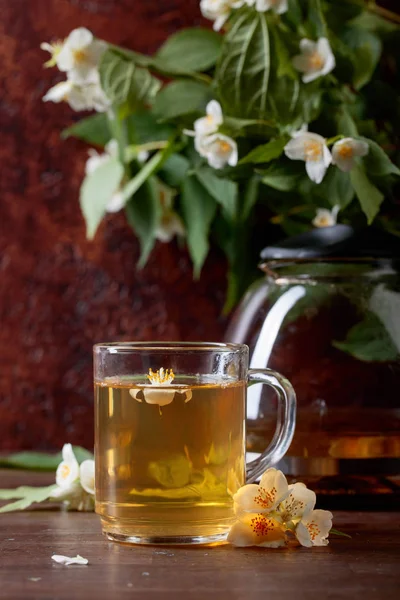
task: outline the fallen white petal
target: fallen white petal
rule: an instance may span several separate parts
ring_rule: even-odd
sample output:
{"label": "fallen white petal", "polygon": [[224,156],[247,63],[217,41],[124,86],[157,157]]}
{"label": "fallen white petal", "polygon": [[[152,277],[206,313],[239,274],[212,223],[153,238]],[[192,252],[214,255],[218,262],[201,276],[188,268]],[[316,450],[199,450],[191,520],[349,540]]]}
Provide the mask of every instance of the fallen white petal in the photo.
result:
{"label": "fallen white petal", "polygon": [[66,566],[74,564],[83,565],[87,565],[89,561],[87,561],[89,560],[78,555],[75,557],[69,557],[62,555],[52,555],[51,559],[57,563],[60,564],[66,565]]}

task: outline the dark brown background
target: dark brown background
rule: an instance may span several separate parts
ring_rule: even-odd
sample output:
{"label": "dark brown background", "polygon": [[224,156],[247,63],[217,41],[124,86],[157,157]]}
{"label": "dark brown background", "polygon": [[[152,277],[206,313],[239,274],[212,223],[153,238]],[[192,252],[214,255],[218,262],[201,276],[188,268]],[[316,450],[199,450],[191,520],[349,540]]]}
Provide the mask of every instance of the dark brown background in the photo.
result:
{"label": "dark brown background", "polygon": [[215,250],[206,265],[201,282],[193,283],[188,255],[173,245],[158,245],[147,267],[141,273],[134,270],[139,248],[122,215],[109,217],[92,244],[85,240],[84,226],[78,205],[78,193],[86,157],[86,146],[74,141],[60,142],[60,131],[77,117],[66,105],[43,104],[41,98],[47,89],[63,77],[54,70],[43,70],[42,64],[49,56],[39,49],[40,42],[64,37],[77,26],[87,26],[100,38],[144,52],[153,52],[169,34],[182,27],[202,23],[198,0],[0,0],[0,174],[0,449],[57,448],[67,441],[91,446],[92,442],[92,416],[91,347],[94,342],[119,339],[142,340],[158,339],[219,340],[226,324],[220,316],[225,286],[225,262]]}
{"label": "dark brown background", "polygon": [[47,89],[63,77],[55,69],[45,70],[41,66],[48,56],[39,49],[40,42],[64,37],[77,26],[87,26],[99,37],[140,51],[153,52],[175,29],[201,22],[198,0],[0,0],[0,33],[1,125],[0,158],[1,169],[0,222],[0,449],[59,447],[64,441],[92,445],[92,376],[91,349],[94,342],[107,340],[196,339],[219,340],[225,326],[220,316],[225,287],[225,262],[216,252],[207,263],[201,282],[193,283],[189,256],[174,245],[158,244],[147,267],[141,272],[135,271],[138,245],[122,214],[108,218],[93,243],[87,242],[78,203],[78,190],[82,178],[87,148],[75,141],[60,142],[60,131],[77,117],[66,105],[45,104],[40,100]]}

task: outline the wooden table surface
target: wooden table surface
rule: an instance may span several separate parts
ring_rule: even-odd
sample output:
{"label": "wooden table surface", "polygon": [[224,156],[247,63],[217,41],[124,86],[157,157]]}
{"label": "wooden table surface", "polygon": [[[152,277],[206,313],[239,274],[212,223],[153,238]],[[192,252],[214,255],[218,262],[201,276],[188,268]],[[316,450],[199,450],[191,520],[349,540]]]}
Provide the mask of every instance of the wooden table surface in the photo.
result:
{"label": "wooden table surface", "polygon": [[[336,512],[333,526],[352,535],[352,539],[332,538],[329,547],[310,549],[236,549],[227,545],[210,548],[148,547],[129,547],[108,542],[101,534],[99,520],[95,514],[68,513],[57,510],[37,509],[29,512],[0,514],[0,599],[5,600],[75,600],[135,598],[173,600],[179,599],[198,600],[257,600],[261,599],[286,600],[319,599],[389,600],[400,599],[400,513]],[[22,484],[46,485],[49,481],[49,476],[0,471],[0,487],[12,487]],[[62,566],[51,561],[51,554],[82,555],[90,561],[88,566]]]}

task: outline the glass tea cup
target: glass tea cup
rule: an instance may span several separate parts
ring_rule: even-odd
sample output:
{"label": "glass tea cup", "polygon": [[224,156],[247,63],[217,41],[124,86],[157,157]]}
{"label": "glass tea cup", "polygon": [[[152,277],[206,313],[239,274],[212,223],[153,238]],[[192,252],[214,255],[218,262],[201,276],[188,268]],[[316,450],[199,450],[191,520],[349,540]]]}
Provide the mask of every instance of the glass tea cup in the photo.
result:
{"label": "glass tea cup", "polygon": [[[281,375],[268,369],[249,369],[249,349],[243,344],[145,342],[98,344],[94,346],[96,499],[96,512],[100,515],[103,531],[110,540],[136,544],[204,544],[224,541],[234,521],[233,496],[242,485],[256,480],[267,467],[281,459],[287,451],[293,436],[295,424],[296,398],[291,384]],[[257,460],[245,465],[246,409],[247,386],[255,383],[269,384],[276,391],[278,402],[277,428],[269,446]]]}

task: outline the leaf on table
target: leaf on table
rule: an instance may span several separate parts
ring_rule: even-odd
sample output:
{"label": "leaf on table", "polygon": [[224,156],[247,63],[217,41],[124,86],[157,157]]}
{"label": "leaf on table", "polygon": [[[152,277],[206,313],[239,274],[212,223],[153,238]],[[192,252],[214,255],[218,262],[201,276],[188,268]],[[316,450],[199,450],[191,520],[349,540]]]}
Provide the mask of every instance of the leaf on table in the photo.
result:
{"label": "leaf on table", "polygon": [[333,528],[331,528],[330,532],[329,530],[329,535],[335,535],[352,539],[352,535],[351,537],[350,535]]}
{"label": "leaf on table", "polygon": [[[0,467],[41,471],[55,471],[62,460],[62,453],[53,454],[25,451],[27,452],[20,452],[4,456],[0,456]],[[73,446],[74,453],[80,465],[85,460],[93,460],[93,453],[80,446]]]}
{"label": "leaf on table", "polygon": [[0,513],[4,513],[13,511],[22,510],[30,507],[34,503],[40,503],[50,498],[53,491],[58,487],[54,484],[46,487],[36,487],[22,486],[13,490],[0,490],[0,500],[19,498],[14,502],[10,503],[0,508]]}

